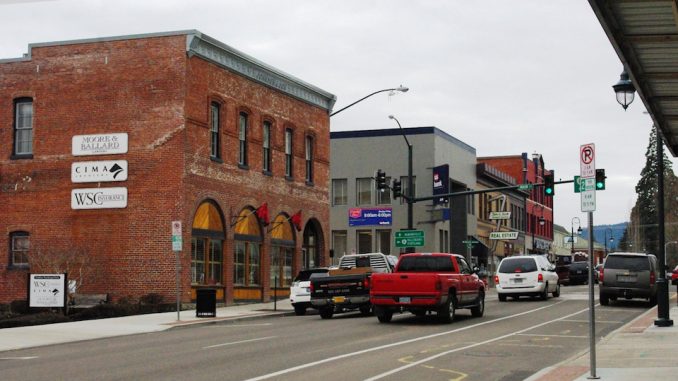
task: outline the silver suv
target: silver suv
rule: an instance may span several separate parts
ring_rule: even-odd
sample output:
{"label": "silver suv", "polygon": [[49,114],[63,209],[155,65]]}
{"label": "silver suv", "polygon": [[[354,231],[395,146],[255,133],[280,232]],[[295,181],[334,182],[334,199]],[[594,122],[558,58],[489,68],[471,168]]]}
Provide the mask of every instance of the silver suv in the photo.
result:
{"label": "silver suv", "polygon": [[601,305],[608,305],[610,300],[615,300],[618,298],[623,298],[627,299],[638,298],[647,299],[651,305],[655,305],[657,298],[657,288],[655,283],[657,274],[657,260],[655,256],[651,254],[637,253],[610,253],[606,258],[599,279],[600,301]]}

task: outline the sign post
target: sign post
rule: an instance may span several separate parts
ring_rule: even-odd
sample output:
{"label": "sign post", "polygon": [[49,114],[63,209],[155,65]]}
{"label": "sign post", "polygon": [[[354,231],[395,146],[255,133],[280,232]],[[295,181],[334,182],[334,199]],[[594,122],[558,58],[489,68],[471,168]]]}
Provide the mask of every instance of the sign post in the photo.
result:
{"label": "sign post", "polygon": [[596,191],[595,182],[596,169],[595,164],[595,143],[585,144],[580,146],[579,154],[580,162],[580,180],[579,178],[581,201],[581,212],[588,212],[589,254],[588,288],[589,294],[589,320],[590,358],[590,374],[589,379],[599,379],[596,375],[595,328],[595,321],[593,277],[594,266],[593,257],[593,213],[596,209],[596,200],[595,195]]}
{"label": "sign post", "polygon": [[182,239],[181,235],[182,229],[182,225],[181,221],[172,221],[172,248],[176,255],[176,299],[177,317],[177,321],[180,321],[180,298],[181,294],[180,273],[181,266],[180,261],[180,253],[182,249]]}

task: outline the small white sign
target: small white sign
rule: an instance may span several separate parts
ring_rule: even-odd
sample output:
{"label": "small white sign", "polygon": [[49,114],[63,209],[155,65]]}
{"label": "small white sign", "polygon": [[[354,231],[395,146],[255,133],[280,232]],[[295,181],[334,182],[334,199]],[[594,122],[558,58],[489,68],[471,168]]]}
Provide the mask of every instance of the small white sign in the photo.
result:
{"label": "small white sign", "polygon": [[117,187],[113,188],[97,188],[73,189],[71,193],[71,205],[72,209],[97,209],[120,208],[125,208],[127,205],[127,188],[123,187]]}
{"label": "small white sign", "polygon": [[518,238],[519,233],[517,232],[491,232],[489,238],[492,240],[500,240],[504,239],[509,240],[514,240]]}
{"label": "small white sign", "polygon": [[115,161],[99,161],[77,162],[72,163],[71,177],[72,183],[101,182],[127,181],[128,173],[128,162],[125,160],[117,160]]}
{"label": "small white sign", "polygon": [[581,212],[592,212],[596,210],[596,190],[590,190],[588,191],[583,191],[580,193],[581,197]]}
{"label": "small white sign", "polygon": [[595,146],[594,142],[589,144],[585,144],[580,146],[579,154],[580,158],[580,178],[595,178]]}
{"label": "small white sign", "polygon": [[117,154],[128,153],[128,133],[115,133],[113,134],[76,135],[72,137],[72,155],[76,156],[97,155]]}
{"label": "small white sign", "polygon": [[507,212],[490,212],[490,217],[489,215],[490,220],[503,220],[510,219],[511,217],[511,212],[505,211]]}
{"label": "small white sign", "polygon": [[568,244],[577,243],[577,236],[565,236],[564,239],[564,244]]}
{"label": "small white sign", "polygon": [[29,281],[29,307],[65,307],[66,293],[66,278],[65,274],[30,274]]}
{"label": "small white sign", "polygon": [[172,235],[175,236],[181,236],[182,226],[182,225],[181,221],[172,221]]}

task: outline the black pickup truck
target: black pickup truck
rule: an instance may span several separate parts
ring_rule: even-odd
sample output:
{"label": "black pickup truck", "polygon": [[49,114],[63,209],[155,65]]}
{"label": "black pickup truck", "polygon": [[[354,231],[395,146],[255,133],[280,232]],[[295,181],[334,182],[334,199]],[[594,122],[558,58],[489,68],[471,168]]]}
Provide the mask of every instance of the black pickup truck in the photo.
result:
{"label": "black pickup truck", "polygon": [[322,319],[330,319],[336,313],[358,309],[362,314],[367,315],[371,314],[372,308],[370,301],[370,279],[372,273],[383,273],[392,272],[397,260],[395,256],[390,256],[379,253],[346,255],[341,258],[339,268],[330,270],[327,274],[314,274],[311,278],[311,303],[319,312]]}

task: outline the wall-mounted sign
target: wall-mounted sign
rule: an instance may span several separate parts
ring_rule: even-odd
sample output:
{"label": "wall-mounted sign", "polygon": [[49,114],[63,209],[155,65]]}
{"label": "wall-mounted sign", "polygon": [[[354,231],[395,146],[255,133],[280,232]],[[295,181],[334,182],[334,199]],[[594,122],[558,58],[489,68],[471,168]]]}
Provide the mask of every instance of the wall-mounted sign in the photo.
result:
{"label": "wall-mounted sign", "polygon": [[[440,194],[449,194],[449,164],[445,164],[433,168],[433,187],[432,193],[434,196]],[[433,201],[434,205],[439,204],[446,204],[449,200],[445,197],[434,198]]]}
{"label": "wall-mounted sign", "polygon": [[388,226],[392,225],[392,208],[349,208],[349,226],[365,226],[369,225]]}
{"label": "wall-mounted sign", "polygon": [[29,274],[29,293],[28,297],[29,301],[29,307],[65,307],[66,303],[66,274]]}
{"label": "wall-mounted sign", "polygon": [[76,183],[97,182],[122,181],[127,180],[128,172],[128,162],[125,160],[116,160],[114,161],[98,161],[78,162],[72,163],[71,178],[72,182]]}
{"label": "wall-mounted sign", "polygon": [[127,133],[116,133],[112,134],[77,135],[72,137],[72,155],[77,156],[96,155],[119,154],[128,152],[128,137]]}
{"label": "wall-mounted sign", "polygon": [[492,220],[503,220],[510,219],[511,217],[511,212],[490,212],[489,219]]}
{"label": "wall-mounted sign", "polygon": [[501,240],[505,239],[510,240],[514,240],[518,238],[519,233],[517,232],[491,232],[489,238],[492,240]]}
{"label": "wall-mounted sign", "polygon": [[97,209],[120,208],[125,208],[127,205],[127,188],[123,187],[117,187],[113,188],[97,188],[73,189],[71,193],[71,209]]}

